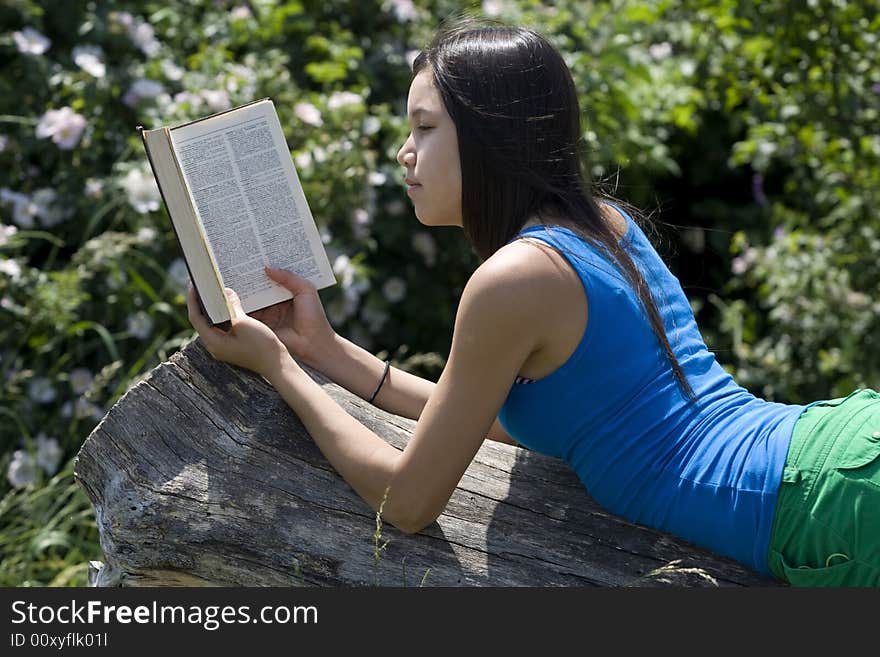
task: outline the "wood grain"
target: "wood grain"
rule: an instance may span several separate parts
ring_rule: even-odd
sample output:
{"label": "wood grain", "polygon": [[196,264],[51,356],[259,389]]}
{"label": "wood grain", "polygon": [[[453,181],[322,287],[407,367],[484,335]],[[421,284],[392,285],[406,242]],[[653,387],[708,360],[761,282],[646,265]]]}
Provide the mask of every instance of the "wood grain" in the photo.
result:
{"label": "wood grain", "polygon": [[[88,437],[78,454],[75,476],[94,505],[104,561],[91,563],[91,582],[97,586],[216,585],[237,586],[774,586],[775,582],[668,535],[626,522],[597,506],[565,463],[518,447],[486,440],[438,520],[418,535],[407,535],[384,523],[377,540],[377,516],[330,466],[308,435],[302,423],[265,380],[249,372],[214,360],[197,339],[156,368],[123,396]],[[411,435],[416,422],[379,410],[312,370],[303,367],[333,399],[358,420],[401,450]]]}

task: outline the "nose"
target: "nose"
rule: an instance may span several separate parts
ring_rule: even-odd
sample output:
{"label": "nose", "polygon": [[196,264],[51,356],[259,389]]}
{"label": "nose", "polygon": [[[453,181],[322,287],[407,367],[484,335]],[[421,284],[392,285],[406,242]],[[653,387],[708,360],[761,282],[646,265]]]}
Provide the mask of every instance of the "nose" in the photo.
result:
{"label": "nose", "polygon": [[404,167],[411,168],[415,166],[415,153],[413,149],[413,142],[412,133],[410,133],[406,140],[397,153],[397,161]]}

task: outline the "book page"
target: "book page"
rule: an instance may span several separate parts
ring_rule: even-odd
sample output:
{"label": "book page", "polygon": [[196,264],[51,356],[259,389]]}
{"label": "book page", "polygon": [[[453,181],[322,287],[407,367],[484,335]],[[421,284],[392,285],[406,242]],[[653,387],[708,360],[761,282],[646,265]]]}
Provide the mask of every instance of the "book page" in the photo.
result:
{"label": "book page", "polygon": [[319,234],[303,193],[273,103],[266,100],[170,130],[172,144],[225,285],[237,291],[245,313],[291,298],[291,293],[268,278],[263,269],[264,265],[289,269],[310,280],[320,289],[336,283]]}

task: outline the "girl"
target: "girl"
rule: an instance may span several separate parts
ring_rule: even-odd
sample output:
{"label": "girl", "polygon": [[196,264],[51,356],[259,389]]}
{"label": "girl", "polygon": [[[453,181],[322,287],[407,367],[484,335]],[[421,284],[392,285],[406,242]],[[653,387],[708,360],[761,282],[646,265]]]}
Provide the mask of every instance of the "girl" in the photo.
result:
{"label": "girl", "polygon": [[[270,279],[292,291],[296,299],[247,317],[233,291],[227,290],[237,314],[228,333],[208,326],[189,290],[189,318],[214,357],[262,374],[294,410],[331,464],[375,510],[384,502],[383,518],[405,532],[416,533],[438,517],[485,437],[521,445],[567,461],[596,501],[626,519],[671,533],[791,583],[807,585],[880,584],[880,393],[862,389],[847,397],[803,406],[766,402],[737,385],[704,344],[684,292],[633,219],[620,206],[591,196],[579,152],[580,112],[572,78],[560,54],[542,37],[528,29],[468,24],[441,32],[415,61],[407,105],[411,132],[397,155],[418,220],[426,226],[460,226],[482,260],[460,297],[448,362],[436,384],[394,368],[333,332],[314,287],[291,272],[267,269]],[[393,413],[418,420],[413,437],[401,453],[343,411],[296,363],[299,359],[347,389]]]}

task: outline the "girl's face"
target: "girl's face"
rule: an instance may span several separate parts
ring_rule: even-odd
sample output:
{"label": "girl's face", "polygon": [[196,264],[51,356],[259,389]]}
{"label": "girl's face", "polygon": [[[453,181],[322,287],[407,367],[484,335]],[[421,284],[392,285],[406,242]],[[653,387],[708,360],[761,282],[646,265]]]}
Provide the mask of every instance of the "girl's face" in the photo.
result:
{"label": "girl's face", "polygon": [[410,134],[397,155],[397,160],[406,170],[407,193],[413,201],[415,213],[420,222],[427,226],[462,226],[461,193],[461,172],[456,128],[443,103],[429,70],[423,70],[414,78],[409,91],[407,111],[411,129]]}

